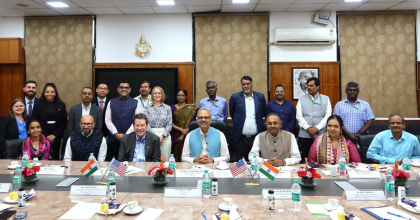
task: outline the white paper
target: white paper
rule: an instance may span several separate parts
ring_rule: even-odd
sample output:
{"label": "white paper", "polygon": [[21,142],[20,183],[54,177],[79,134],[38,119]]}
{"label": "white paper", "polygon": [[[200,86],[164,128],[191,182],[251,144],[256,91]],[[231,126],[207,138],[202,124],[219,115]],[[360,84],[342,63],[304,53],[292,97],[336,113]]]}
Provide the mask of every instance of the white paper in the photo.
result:
{"label": "white paper", "polygon": [[164,192],[164,197],[175,198],[201,198],[202,196],[202,190],[197,188],[181,187],[165,187]]}
{"label": "white paper", "polygon": [[347,200],[369,201],[383,200],[385,200],[385,196],[383,191],[346,191]]}
{"label": "white paper", "polygon": [[331,176],[331,171],[329,170],[321,170],[321,172],[328,176]]}
{"label": "white paper", "polygon": [[229,215],[229,219],[234,220],[241,220],[243,219],[239,217],[241,217],[238,212],[237,209],[231,209]]}
{"label": "white paper", "polygon": [[87,220],[91,219],[96,212],[100,210],[101,203],[78,203],[68,211],[62,216],[61,215],[60,219],[72,219],[83,220]]}
{"label": "white paper", "polygon": [[105,186],[101,186],[83,185],[72,185],[70,191],[70,195],[75,196],[75,195],[82,196],[95,196],[95,195],[99,196],[106,195],[107,188],[106,184]]}
{"label": "white paper", "polygon": [[177,178],[184,177],[203,177],[204,169],[196,169],[198,170],[193,169],[189,169],[179,170],[177,168],[176,172],[176,176]]}
{"label": "white paper", "polygon": [[268,199],[268,192],[269,190],[273,190],[274,191],[274,195],[275,199],[291,199],[291,189],[274,189],[264,188],[262,191],[263,199]]}
{"label": "white paper", "polygon": [[143,172],[144,170],[140,168],[129,165],[126,172],[126,175],[128,175],[136,173]]}
{"label": "white paper", "polygon": [[363,171],[357,170],[355,171],[350,171],[348,172],[349,178],[355,178],[372,179],[381,179],[381,175],[380,175],[379,171]]}
{"label": "white paper", "polygon": [[144,211],[141,215],[140,215],[134,220],[154,220],[158,218],[164,211],[163,209],[148,208],[148,209]]}
{"label": "white paper", "polygon": [[212,174],[213,172],[213,177],[218,178],[233,178],[233,176],[230,170],[211,170]]}
{"label": "white paper", "polygon": [[281,166],[279,167],[275,167],[279,170],[284,171],[289,171],[296,170],[296,168],[295,167],[287,166]]}
{"label": "white paper", "polygon": [[399,210],[389,206],[384,206],[386,207],[378,208],[367,208],[367,210],[371,212],[384,219],[391,220],[400,220],[404,219],[404,218],[399,217],[388,214],[387,212],[389,212],[406,217],[406,219],[417,220],[419,219],[417,218],[416,218],[404,212],[400,211]]}
{"label": "white paper", "polygon": [[[279,172],[276,176],[275,178],[279,178],[278,179],[282,178],[286,178],[290,179],[291,178],[291,174],[290,171],[279,171]],[[263,174],[260,173],[260,178],[268,179],[266,178],[269,178]]]}
{"label": "white paper", "polygon": [[57,166],[47,166],[43,167],[40,167],[39,173],[38,171],[37,174],[41,175],[45,174],[54,175],[64,175],[65,167]]}
{"label": "white paper", "polygon": [[312,215],[329,215],[329,212],[325,209],[323,205],[325,205],[322,203],[305,203],[309,211]]}
{"label": "white paper", "polygon": [[2,211],[11,207],[13,207],[13,205],[1,204],[0,205],[0,211]]}
{"label": "white paper", "polygon": [[9,190],[11,183],[0,183],[0,192],[9,192]]}

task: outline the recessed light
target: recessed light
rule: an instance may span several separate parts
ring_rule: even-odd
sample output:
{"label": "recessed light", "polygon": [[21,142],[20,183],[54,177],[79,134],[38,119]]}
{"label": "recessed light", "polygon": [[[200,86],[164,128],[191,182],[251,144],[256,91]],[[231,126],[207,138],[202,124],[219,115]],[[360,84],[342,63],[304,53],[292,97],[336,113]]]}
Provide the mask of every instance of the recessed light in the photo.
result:
{"label": "recessed light", "polygon": [[160,5],[175,5],[175,2],[172,0],[157,0],[157,3]]}
{"label": "recessed light", "polygon": [[344,0],[344,2],[361,2],[363,0]]}
{"label": "recessed light", "polygon": [[53,7],[58,8],[68,7],[70,6],[62,2],[46,2],[47,4]]}
{"label": "recessed light", "polygon": [[235,4],[240,4],[249,3],[250,0],[232,0],[232,3]]}

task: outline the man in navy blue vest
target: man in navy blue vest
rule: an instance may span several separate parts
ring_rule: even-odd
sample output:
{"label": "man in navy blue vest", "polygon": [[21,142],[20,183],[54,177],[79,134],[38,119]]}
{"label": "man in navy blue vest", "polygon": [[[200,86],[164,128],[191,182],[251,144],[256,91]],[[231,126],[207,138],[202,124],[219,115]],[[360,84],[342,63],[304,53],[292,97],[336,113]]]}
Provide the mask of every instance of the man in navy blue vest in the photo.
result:
{"label": "man in navy blue vest", "polygon": [[181,158],[183,162],[198,163],[202,164],[213,163],[218,163],[221,161],[229,162],[230,157],[226,139],[223,133],[218,130],[214,128],[210,127],[211,121],[211,114],[209,109],[205,108],[201,108],[197,113],[197,117],[199,128],[196,129],[187,134],[184,144],[183,149],[182,158]]}
{"label": "man in navy blue vest", "polygon": [[107,127],[109,131],[108,136],[108,149],[106,161],[110,161],[113,157],[117,158],[119,153],[120,143],[121,138],[128,132],[129,128],[133,131],[132,124],[132,119],[135,114],[139,113],[138,102],[134,99],[129,96],[131,89],[129,82],[126,80],[122,80],[117,88],[119,96],[110,100],[107,107],[106,111],[105,122]]}

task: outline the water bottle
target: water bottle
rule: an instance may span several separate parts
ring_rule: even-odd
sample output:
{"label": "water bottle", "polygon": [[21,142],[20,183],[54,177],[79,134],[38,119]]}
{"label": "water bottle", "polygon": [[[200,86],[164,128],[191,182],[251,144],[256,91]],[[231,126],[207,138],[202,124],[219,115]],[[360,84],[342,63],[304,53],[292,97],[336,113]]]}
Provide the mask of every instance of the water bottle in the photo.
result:
{"label": "water bottle", "polygon": [[169,160],[169,168],[174,171],[175,174],[176,165],[176,162],[173,154],[171,154]]}
{"label": "water bottle", "polygon": [[274,211],[275,209],[275,201],[274,190],[269,190],[268,193],[268,210],[270,211]]}
{"label": "water bottle", "polygon": [[34,157],[33,160],[33,167],[37,166],[38,162],[38,157]]}
{"label": "water bottle", "polygon": [[115,182],[111,182],[113,183],[110,183],[109,192],[109,198],[111,201],[115,201],[116,199],[116,187]]}
{"label": "water bottle", "polygon": [[18,208],[22,208],[26,206],[26,197],[25,188],[19,188],[18,195]]}
{"label": "water bottle", "polygon": [[395,184],[394,177],[392,175],[392,171],[388,171],[388,172],[385,178],[385,198],[390,201],[393,201],[395,197]]}
{"label": "water bottle", "polygon": [[254,175],[254,179],[255,178],[259,176],[258,170],[257,172],[258,165],[258,161],[256,157],[258,155],[253,155],[253,157],[251,161],[251,167],[252,171],[251,175]]}
{"label": "water bottle", "polygon": [[29,156],[28,158],[27,152],[24,152],[24,154],[22,158],[22,168],[24,168],[28,166]]}
{"label": "water bottle", "polygon": [[337,174],[337,168],[335,164],[336,163],[331,163],[330,169],[331,177],[331,178],[335,178]]}
{"label": "water bottle", "polygon": [[345,178],[346,176],[346,158],[345,160],[344,154],[341,154],[339,161],[339,177],[341,178]]}
{"label": "water bottle", "polygon": [[301,208],[301,189],[298,183],[298,180],[294,180],[294,184],[292,186],[291,191],[292,195],[293,211],[296,212],[300,212]]}
{"label": "water bottle", "polygon": [[96,159],[94,155],[94,153],[90,153],[90,155],[88,159],[88,161],[91,161],[92,159],[96,161]]}
{"label": "water bottle", "polygon": [[212,189],[211,193],[213,197],[217,197],[218,195],[218,185],[217,178],[213,178],[212,180],[212,184],[211,187]]}
{"label": "water bottle", "polygon": [[205,169],[203,176],[202,185],[202,191],[203,197],[208,198],[211,196],[210,184],[210,180],[208,172],[208,169]]}
{"label": "water bottle", "polygon": [[110,184],[113,182],[115,182],[115,171],[114,173],[113,168],[110,168],[108,173],[107,184],[108,191],[110,188]]}
{"label": "water bottle", "polygon": [[404,171],[408,171],[409,172],[411,167],[410,166],[411,162],[409,158],[408,159],[408,155],[405,155],[402,162],[403,164],[403,169]]}
{"label": "water bottle", "polygon": [[19,166],[17,166],[15,171],[13,175],[12,190],[12,192],[18,192],[21,187],[22,172],[21,171]]}

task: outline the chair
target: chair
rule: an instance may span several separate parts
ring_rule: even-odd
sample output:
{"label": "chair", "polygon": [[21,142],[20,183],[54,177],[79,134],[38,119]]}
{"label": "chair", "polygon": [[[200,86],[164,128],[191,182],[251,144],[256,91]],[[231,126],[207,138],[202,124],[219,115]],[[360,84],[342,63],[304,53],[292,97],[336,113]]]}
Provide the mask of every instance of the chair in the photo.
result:
{"label": "chair", "polygon": [[375,123],[369,128],[368,133],[370,135],[375,135],[379,133],[388,129],[388,124],[384,123]]}
{"label": "chair", "polygon": [[6,140],[5,143],[5,159],[17,159],[21,154],[22,156],[22,144],[25,139],[12,139],[10,140]]}
{"label": "chair", "polygon": [[407,132],[408,132],[414,135],[420,135],[420,124],[416,123],[406,123],[406,126],[404,130]]}
{"label": "chair", "polygon": [[[224,122],[222,121],[212,121],[210,125],[212,127],[219,130],[220,131],[224,134],[226,138],[228,137],[227,128]],[[188,127],[189,131],[191,131],[198,128],[199,127],[197,121],[194,121],[190,123]]]}
{"label": "chair", "polygon": [[358,141],[360,146],[361,152],[361,156],[360,154],[363,163],[373,163],[375,164],[380,162],[372,159],[368,159],[367,156],[367,152],[371,143],[375,136],[376,135],[361,135],[358,137]]}

